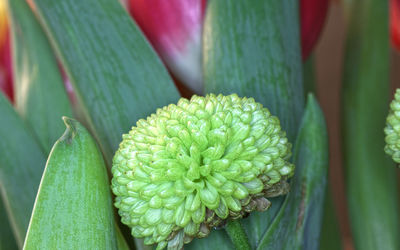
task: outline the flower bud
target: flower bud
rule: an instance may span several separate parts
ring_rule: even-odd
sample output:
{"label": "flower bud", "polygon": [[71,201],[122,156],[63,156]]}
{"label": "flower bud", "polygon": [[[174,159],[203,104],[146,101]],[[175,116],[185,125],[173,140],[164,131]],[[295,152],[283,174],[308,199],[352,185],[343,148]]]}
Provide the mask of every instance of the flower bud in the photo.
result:
{"label": "flower bud", "polygon": [[386,126],[384,130],[386,136],[385,139],[386,145],[384,151],[389,154],[396,163],[400,163],[400,89],[397,89],[396,91],[394,100],[391,102],[389,114],[386,121]]}
{"label": "flower bud", "polygon": [[400,0],[390,0],[390,9],[389,7],[390,13],[390,31],[391,41],[393,48],[400,52]]}
{"label": "flower bud", "polygon": [[139,120],[129,133],[123,135],[123,140],[113,159],[112,174],[112,189],[116,197],[115,205],[118,209],[123,223],[131,227],[133,237],[144,238],[145,244],[158,243],[158,250],[168,246],[179,246],[190,241],[195,237],[201,238],[207,236],[211,228],[223,225],[227,219],[239,219],[254,210],[265,211],[271,204],[266,198],[288,193],[287,178],[293,174],[294,166],[288,162],[291,154],[291,147],[277,117],[271,115],[269,111],[251,98],[240,98],[235,94],[227,96],[210,94],[205,97],[193,96],[190,101],[182,97],[176,105],[172,104],[160,109],[146,119]]}
{"label": "flower bud", "polygon": [[312,51],[319,38],[321,32],[325,22],[326,17],[329,4],[330,0],[300,0],[301,39],[302,56],[303,60],[306,60]]}
{"label": "flower bud", "polygon": [[207,0],[130,0],[129,5],[130,12],[139,26],[171,72],[183,83],[193,91],[198,94],[203,92],[201,56],[201,39],[205,6]]}

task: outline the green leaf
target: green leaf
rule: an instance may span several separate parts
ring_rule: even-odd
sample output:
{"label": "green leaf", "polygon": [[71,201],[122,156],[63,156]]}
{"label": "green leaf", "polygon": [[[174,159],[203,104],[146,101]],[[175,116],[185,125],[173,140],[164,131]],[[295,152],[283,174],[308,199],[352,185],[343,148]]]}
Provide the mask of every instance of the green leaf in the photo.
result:
{"label": "green leaf", "polygon": [[333,201],[333,198],[331,194],[331,190],[328,185],[326,189],[323,220],[321,232],[320,245],[320,249],[329,250],[339,250],[343,249],[342,240],[341,238],[339,225]]}
{"label": "green leaf", "polygon": [[230,220],[232,221],[228,221],[226,227],[225,225],[225,230],[230,238],[236,249],[246,250],[250,250],[251,248],[249,241],[245,232],[239,220]]}
{"label": "green leaf", "polygon": [[0,220],[2,224],[0,228],[0,250],[14,250],[18,249],[17,244],[12,231],[11,224],[10,226],[8,215],[5,208],[2,200],[0,196]]}
{"label": "green leaf", "polygon": [[22,247],[36,195],[46,160],[41,148],[23,122],[4,95],[0,93],[0,112],[1,116],[0,133],[0,181],[1,191],[3,198],[18,245]]}
{"label": "green leaf", "polygon": [[[338,222],[334,207],[333,201],[331,195],[330,185],[328,183],[327,185],[325,197],[325,201],[323,215],[322,229],[321,230],[320,249],[329,250],[338,250],[342,249],[342,245]],[[303,65],[304,90],[306,95],[310,93],[316,94],[315,77],[315,59],[312,54],[306,61]]]}
{"label": "green leaf", "polygon": [[104,160],[95,142],[86,129],[75,120],[64,117],[64,121],[67,128],[64,134],[55,144],[50,154],[41,182],[23,249],[82,249],[117,249],[117,242],[110,189]]}
{"label": "green leaf", "polygon": [[304,105],[304,101],[302,81],[302,68],[300,51],[298,15],[298,0],[268,1],[247,1],[209,0],[204,24],[203,47],[203,63],[206,93],[220,93],[227,94],[236,93],[240,96],[252,97],[270,110],[273,115],[277,115],[280,119],[284,130],[286,130],[290,141],[294,141],[302,114]]}
{"label": "green leaf", "polygon": [[105,155],[107,162],[111,164],[111,159],[121,140],[123,133],[127,133],[136,121],[149,115],[162,106],[177,102],[179,95],[172,81],[162,63],[147,41],[118,1],[102,0],[87,0],[83,1],[69,0],[58,1],[48,0],[35,0],[38,14],[59,54],[63,64],[87,116],[89,124]]}
{"label": "green leaf", "polygon": [[128,250],[130,249],[120,229],[117,225],[117,223],[115,227],[116,234],[117,246],[119,250]]}
{"label": "green leaf", "polygon": [[8,0],[11,23],[11,30],[13,46],[15,105],[18,112],[35,133],[41,145],[46,153],[50,152],[52,146],[63,130],[63,125],[59,122],[60,118],[64,115],[70,116],[72,113],[67,94],[64,88],[62,77],[58,68],[57,62],[49,43],[40,25],[25,0]]}
{"label": "green leaf", "polygon": [[296,168],[295,174],[292,179],[291,190],[287,196],[282,207],[269,228],[257,245],[257,249],[319,249],[319,238],[322,219],[323,207],[328,165],[328,146],[326,126],[322,112],[315,98],[310,94],[298,135],[294,157]]}
{"label": "green leaf", "polygon": [[[302,81],[302,70],[299,40],[298,7],[298,1],[293,0],[273,1],[245,1],[209,0],[204,24],[203,47],[203,63],[206,93],[220,93],[227,94],[236,93],[240,96],[252,97],[270,110],[273,115],[277,115],[291,142],[295,139],[301,117],[303,111],[304,101]],[[283,198],[271,199],[272,205],[266,213],[253,212],[249,217],[247,226],[248,237],[257,240],[264,233],[282,205]]]}
{"label": "green leaf", "polygon": [[259,212],[255,211],[250,214],[252,215],[247,218],[243,219],[243,225],[248,236],[251,245],[254,250],[258,244],[272,222],[277,215],[285,199],[285,196],[281,196],[274,198],[267,198],[271,203],[271,207],[265,212]]}
{"label": "green leaf", "polygon": [[313,54],[311,54],[308,58],[303,64],[303,72],[304,92],[306,97],[308,94],[309,93],[316,93],[316,89],[315,70],[314,64],[315,59]]}
{"label": "green leaf", "polygon": [[224,230],[220,229],[216,230],[212,230],[209,235],[205,238],[197,239],[195,238],[190,244],[186,245],[185,244],[185,249],[190,250],[206,250],[218,248],[218,250],[230,250],[235,249],[230,239]]}
{"label": "green leaf", "polygon": [[398,180],[397,176],[398,172],[390,158],[384,154],[384,132],[385,120],[389,107],[389,62],[388,1],[372,0],[353,0],[347,6],[349,18],[349,25],[344,66],[342,114],[344,161],[349,212],[355,248],[364,250],[375,249],[400,249],[400,230]]}

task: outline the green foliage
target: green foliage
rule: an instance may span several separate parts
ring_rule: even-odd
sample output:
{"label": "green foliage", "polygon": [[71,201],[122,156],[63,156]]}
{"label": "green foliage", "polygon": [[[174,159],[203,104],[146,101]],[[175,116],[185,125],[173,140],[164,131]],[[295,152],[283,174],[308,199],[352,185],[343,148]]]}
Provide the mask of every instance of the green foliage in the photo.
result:
{"label": "green foliage", "polygon": [[78,100],[84,110],[91,129],[99,142],[107,162],[111,166],[111,159],[121,140],[121,135],[129,130],[139,119],[147,116],[158,108],[178,101],[179,95],[170,77],[157,56],[134,23],[118,1],[102,0],[90,0],[86,1],[66,0],[61,1],[45,0],[36,0],[35,2],[40,19],[44,25],[60,57],[62,64],[68,75],[76,92]]}
{"label": "green foliage", "polygon": [[324,212],[321,231],[320,245],[320,249],[329,250],[339,250],[343,249],[342,239],[341,238],[339,224],[333,201],[333,198],[331,193],[331,189],[327,185],[324,204]]}
{"label": "green foliage", "polygon": [[203,44],[203,63],[206,93],[221,93],[226,95],[236,93],[240,96],[252,97],[270,110],[272,114],[278,116],[282,124],[282,128],[287,131],[289,140],[293,142],[295,140],[304,105],[302,78],[302,69],[299,38],[298,11],[298,0],[264,1],[246,1],[210,0],[208,3],[204,27]]}
{"label": "green foliage", "polygon": [[107,173],[103,158],[94,140],[82,125],[72,119],[64,117],[64,121],[67,128],[64,134],[56,143],[51,151],[41,182],[24,246],[25,250],[37,249],[117,249],[117,242],[113,214],[111,194],[109,189]]}
{"label": "green foliage", "polygon": [[64,88],[62,77],[58,68],[57,62],[45,34],[25,0],[10,0],[9,5],[13,46],[14,80],[15,102],[16,109],[27,124],[34,132],[44,151],[48,154],[52,146],[63,131],[63,126],[60,120],[63,115],[70,116],[72,113],[68,98]]}
{"label": "green foliage", "polygon": [[[342,245],[338,222],[333,203],[330,186],[335,184],[328,185],[330,184],[328,183],[326,188],[325,195],[326,195],[324,203],[323,219],[322,226],[321,230],[320,249],[328,250],[338,250],[342,249]],[[316,94],[315,77],[315,59],[312,54],[303,64],[303,71],[304,87],[305,95],[311,93]]]}
{"label": "green foliage", "polygon": [[[269,212],[253,212],[248,218],[228,224],[224,230],[213,230],[208,237],[187,245],[187,249],[212,249],[253,248],[317,249],[326,176],[327,156],[326,130],[322,114],[314,97],[309,97],[307,108],[303,117],[304,99],[298,25],[298,5],[296,0],[268,1],[226,1],[209,0],[204,32],[204,65],[205,85],[207,93],[237,94],[241,97],[252,97],[266,107],[280,119],[283,130],[287,130],[289,141],[295,144],[296,175],[291,182],[292,190],[288,196],[270,199],[273,204]],[[36,13],[71,80],[80,105],[109,166],[123,134],[141,118],[145,118],[158,108],[177,102],[179,95],[162,63],[129,16],[117,1],[103,0],[75,1],[35,0]],[[17,108],[22,118],[18,116],[4,97],[0,95],[0,112],[4,121],[0,126],[0,179],[3,196],[18,243],[21,247],[28,224],[34,199],[45,162],[45,156],[60,130],[59,116],[71,113],[51,48],[37,21],[23,0],[11,0],[17,88]],[[25,244],[26,249],[79,248],[98,249],[103,247],[129,249],[113,220],[108,182],[103,160],[94,140],[85,129],[74,120],[66,119],[67,131],[54,147],[47,163]],[[211,140],[222,140],[217,132]],[[217,213],[230,213],[226,208]],[[174,134],[183,130],[175,129]]]}
{"label": "green foliage", "polygon": [[[298,11],[298,4],[296,0],[273,1],[222,1],[212,0],[208,2],[204,27],[203,44],[203,64],[206,93],[221,93],[225,94],[236,93],[240,96],[252,97],[270,110],[273,115],[277,115],[281,121],[282,127],[287,133],[290,142],[294,142],[303,110],[304,102],[302,79],[302,71],[299,40]],[[271,199],[272,205],[267,213],[261,213],[253,212],[250,216],[247,229],[250,240],[258,241],[262,236],[279,210],[284,198]]]}
{"label": "green foliage", "polygon": [[246,233],[245,233],[241,224],[240,221],[234,220],[236,221],[229,221],[226,226],[225,229],[229,236],[236,249],[249,250],[251,249]]}
{"label": "green foliage", "polygon": [[321,227],[324,197],[328,165],[328,146],[326,126],[322,111],[314,97],[310,93],[295,147],[294,160],[296,167],[296,171],[291,183],[291,190],[287,196],[283,205],[278,214],[260,241],[257,245],[257,249],[319,249],[319,235]]}
{"label": "green foliage", "polygon": [[9,224],[9,220],[7,212],[5,208],[2,200],[0,196],[0,220],[2,224],[0,228],[0,250],[14,250],[18,249],[16,241],[12,231],[11,225]]}
{"label": "green foliage", "polygon": [[383,130],[388,109],[389,80],[388,1],[372,0],[353,0],[350,7],[348,36],[344,69],[342,114],[344,161],[346,173],[346,184],[351,224],[355,247],[359,249],[400,249],[400,227],[397,178],[396,169],[392,161],[384,152],[384,135]]}
{"label": "green foliage", "polygon": [[0,175],[1,191],[4,203],[19,247],[22,247],[34,202],[46,160],[45,155],[41,149],[41,147],[35,140],[33,136],[4,95],[0,92],[0,113],[2,117],[0,129],[0,151],[1,155],[0,160]]}

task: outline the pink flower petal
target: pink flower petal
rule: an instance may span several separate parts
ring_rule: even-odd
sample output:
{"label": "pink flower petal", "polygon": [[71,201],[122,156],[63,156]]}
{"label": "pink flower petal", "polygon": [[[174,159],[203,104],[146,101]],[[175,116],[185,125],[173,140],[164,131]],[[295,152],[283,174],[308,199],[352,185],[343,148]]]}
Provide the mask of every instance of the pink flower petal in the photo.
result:
{"label": "pink flower petal", "polygon": [[180,80],[197,93],[202,93],[201,41],[201,37],[206,1],[202,0],[130,0],[130,11],[135,20],[169,69]]}

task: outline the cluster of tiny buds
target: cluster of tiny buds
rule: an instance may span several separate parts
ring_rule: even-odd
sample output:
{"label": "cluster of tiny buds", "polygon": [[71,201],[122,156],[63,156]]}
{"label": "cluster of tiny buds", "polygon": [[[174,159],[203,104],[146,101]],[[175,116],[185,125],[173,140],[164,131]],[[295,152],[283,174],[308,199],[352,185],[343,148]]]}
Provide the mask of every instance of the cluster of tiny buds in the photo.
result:
{"label": "cluster of tiny buds", "polygon": [[195,237],[199,238],[207,236],[212,228],[222,226],[229,219],[236,219],[246,216],[254,210],[264,211],[271,205],[267,198],[288,193],[288,186],[286,179],[294,173],[294,165],[288,162],[291,155],[291,147],[277,117],[271,115],[269,111],[252,98],[241,98],[234,94],[227,96],[210,94],[204,97],[194,96],[189,100],[181,98],[177,105],[172,104],[160,109],[145,120],[139,120],[129,133],[124,135],[119,148],[114,157],[112,171],[112,189],[116,196],[116,206],[124,224],[130,226],[134,237],[144,238],[145,244],[158,244],[158,249],[190,242]]}
{"label": "cluster of tiny buds", "polygon": [[387,124],[384,130],[386,135],[385,140],[386,144],[385,148],[385,152],[392,157],[392,158],[396,163],[400,163],[400,89],[397,89],[396,91],[394,100],[391,102],[390,107],[389,114],[387,118]]}

